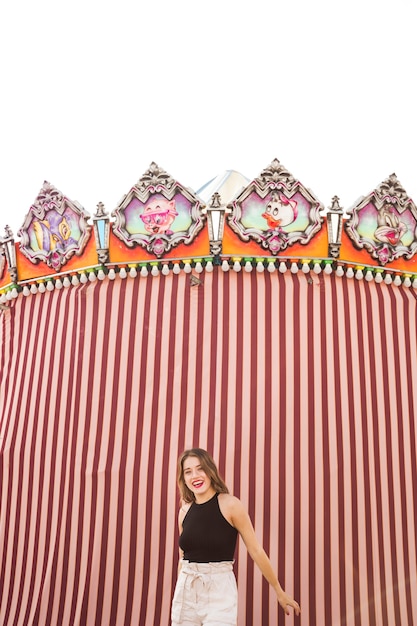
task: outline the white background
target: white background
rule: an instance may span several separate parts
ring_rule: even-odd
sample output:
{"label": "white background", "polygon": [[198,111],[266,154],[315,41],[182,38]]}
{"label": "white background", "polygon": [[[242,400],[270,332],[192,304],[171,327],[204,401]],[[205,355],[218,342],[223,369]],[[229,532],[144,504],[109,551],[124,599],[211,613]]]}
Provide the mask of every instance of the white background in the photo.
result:
{"label": "white background", "polygon": [[110,212],[154,161],[184,185],[195,190],[226,169],[235,169],[253,180],[275,157],[328,207],[335,193],[345,210],[394,172],[410,196],[417,202],[416,114],[417,48],[415,2],[410,0],[382,1],[277,1],[189,0],[149,2],[78,0],[67,1],[2,1],[0,11],[1,94],[0,101],[0,237],[7,222],[16,232],[46,179],[71,199],[79,201],[91,215],[100,200]]}

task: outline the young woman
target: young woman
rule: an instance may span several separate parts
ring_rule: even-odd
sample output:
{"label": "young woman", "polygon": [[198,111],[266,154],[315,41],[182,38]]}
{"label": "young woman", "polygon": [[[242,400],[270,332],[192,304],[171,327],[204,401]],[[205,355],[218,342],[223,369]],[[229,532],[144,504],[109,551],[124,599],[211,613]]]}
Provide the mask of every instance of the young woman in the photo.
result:
{"label": "young woman", "polygon": [[178,460],[178,482],[182,503],[178,516],[180,553],[179,572],[173,600],[171,617],[173,626],[219,626],[224,625],[237,626],[237,591],[233,568],[233,561],[237,538],[239,533],[250,555],[274,590],[279,603],[288,616],[290,607],[294,609],[296,615],[300,615],[300,606],[282,588],[272,567],[270,560],[256,538],[251,520],[240,500],[230,494],[212,458],[205,450],[194,448],[184,452]]}

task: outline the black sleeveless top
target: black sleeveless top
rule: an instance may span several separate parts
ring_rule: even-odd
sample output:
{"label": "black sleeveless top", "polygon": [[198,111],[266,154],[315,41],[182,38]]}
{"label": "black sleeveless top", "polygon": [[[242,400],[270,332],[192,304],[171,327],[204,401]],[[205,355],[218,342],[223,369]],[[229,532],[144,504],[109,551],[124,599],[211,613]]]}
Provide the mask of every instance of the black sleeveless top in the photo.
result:
{"label": "black sleeveless top", "polygon": [[210,562],[233,561],[238,532],[225,518],[221,513],[218,502],[218,493],[202,505],[193,502],[183,520],[183,530],[180,536],[179,545],[184,554],[184,559],[192,562],[203,563]]}

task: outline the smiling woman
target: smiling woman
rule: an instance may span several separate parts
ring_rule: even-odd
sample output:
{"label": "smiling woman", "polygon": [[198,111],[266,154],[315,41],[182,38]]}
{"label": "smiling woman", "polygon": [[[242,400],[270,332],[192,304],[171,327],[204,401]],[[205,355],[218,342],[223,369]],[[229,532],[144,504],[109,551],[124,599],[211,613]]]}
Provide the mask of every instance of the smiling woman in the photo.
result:
{"label": "smiling woman", "polygon": [[269,559],[257,539],[249,516],[239,499],[230,494],[212,458],[205,450],[194,448],[184,452],[178,460],[178,484],[182,500],[178,518],[180,555],[178,579],[172,605],[172,626],[202,626],[206,624],[227,625],[232,626],[237,624],[237,589],[233,569],[233,562],[238,533],[242,538],[248,551],[266,579],[274,589],[279,603],[288,615],[291,606],[298,616],[301,608],[281,587]]}

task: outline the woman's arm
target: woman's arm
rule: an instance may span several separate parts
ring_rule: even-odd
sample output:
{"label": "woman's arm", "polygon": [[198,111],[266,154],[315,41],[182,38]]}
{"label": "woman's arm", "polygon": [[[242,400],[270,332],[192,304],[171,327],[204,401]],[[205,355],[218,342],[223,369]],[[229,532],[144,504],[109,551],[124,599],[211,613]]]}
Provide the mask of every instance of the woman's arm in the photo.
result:
{"label": "woman's arm", "polygon": [[257,539],[255,533],[252,523],[248,514],[240,500],[232,495],[227,498],[225,510],[226,517],[238,531],[242,538],[250,555],[266,579],[275,591],[279,603],[288,616],[290,607],[294,608],[296,615],[300,615],[300,608],[297,602],[290,597],[282,588],[280,584],[270,561],[267,555]]}
{"label": "woman's arm", "polygon": [[[178,526],[179,534],[180,536],[183,530],[182,524],[185,516],[187,512],[190,507],[190,504],[187,504],[183,503],[179,511],[178,516]],[[178,576],[181,570],[182,562],[184,555],[184,554],[180,547],[179,550],[178,574]]]}

